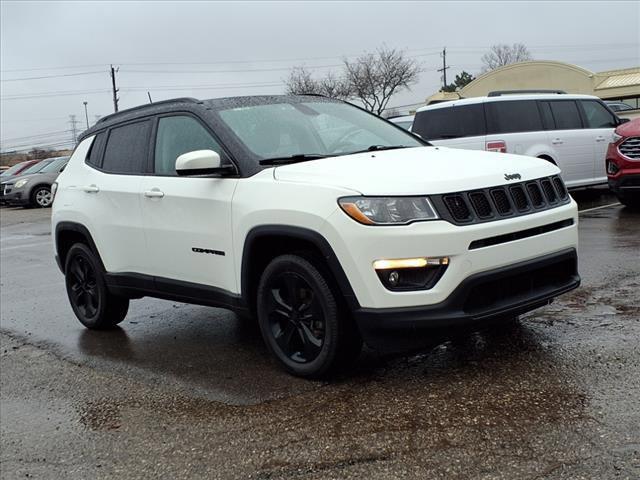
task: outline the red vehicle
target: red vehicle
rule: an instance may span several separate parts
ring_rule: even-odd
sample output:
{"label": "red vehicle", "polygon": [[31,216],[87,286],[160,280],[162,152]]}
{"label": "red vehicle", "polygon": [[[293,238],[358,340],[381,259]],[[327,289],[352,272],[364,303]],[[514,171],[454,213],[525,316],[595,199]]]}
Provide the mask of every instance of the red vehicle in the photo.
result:
{"label": "red vehicle", "polygon": [[606,169],[610,188],[624,205],[636,207],[640,206],[640,117],[631,121],[618,126],[614,134],[614,142],[609,144],[606,157]]}

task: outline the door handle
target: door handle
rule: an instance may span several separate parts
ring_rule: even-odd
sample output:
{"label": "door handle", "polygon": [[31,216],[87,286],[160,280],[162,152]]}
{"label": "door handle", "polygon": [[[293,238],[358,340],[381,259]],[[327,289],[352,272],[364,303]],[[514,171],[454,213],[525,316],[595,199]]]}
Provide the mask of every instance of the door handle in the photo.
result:
{"label": "door handle", "polygon": [[563,141],[561,139],[557,138],[553,140],[552,139],[552,144],[557,145],[563,144]]}
{"label": "door handle", "polygon": [[603,136],[599,136],[597,137],[596,138],[596,142],[600,142],[605,141],[605,138]]}
{"label": "door handle", "polygon": [[145,197],[150,198],[160,198],[164,197],[164,192],[163,192],[156,188],[153,189],[145,191],[144,192]]}
{"label": "door handle", "polygon": [[89,193],[97,193],[99,192],[99,188],[94,184],[86,186],[82,187],[81,187],[84,192]]}

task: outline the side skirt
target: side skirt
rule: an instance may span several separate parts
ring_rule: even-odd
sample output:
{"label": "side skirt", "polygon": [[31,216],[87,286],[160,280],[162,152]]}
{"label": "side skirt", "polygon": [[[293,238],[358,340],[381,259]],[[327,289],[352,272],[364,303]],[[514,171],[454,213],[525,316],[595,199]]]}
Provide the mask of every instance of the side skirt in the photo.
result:
{"label": "side skirt", "polygon": [[135,273],[106,273],[105,278],[107,286],[112,293],[132,298],[141,298],[145,296],[180,302],[227,309],[243,313],[248,313],[247,307],[241,296],[228,291],[211,286],[171,279]]}

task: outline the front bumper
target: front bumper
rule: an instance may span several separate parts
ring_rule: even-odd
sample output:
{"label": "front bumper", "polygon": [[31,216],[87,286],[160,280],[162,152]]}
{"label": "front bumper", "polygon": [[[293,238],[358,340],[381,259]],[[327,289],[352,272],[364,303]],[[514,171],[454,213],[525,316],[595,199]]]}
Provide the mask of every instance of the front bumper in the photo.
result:
{"label": "front bumper", "polygon": [[621,196],[640,195],[640,169],[632,174],[623,173],[608,179],[609,187],[613,192]]}
{"label": "front bumper", "polygon": [[426,333],[433,337],[440,329],[450,333],[452,328],[459,327],[479,326],[494,319],[519,315],[550,303],[553,298],[576,288],[581,284],[577,268],[577,254],[575,249],[570,248],[563,251],[515,264],[475,274],[465,279],[444,301],[429,306],[397,308],[360,308],[354,312],[354,317],[365,341],[370,347],[386,349],[398,347],[404,348],[419,344]]}
{"label": "front bumper", "polygon": [[13,205],[24,205],[29,203],[29,199],[23,187],[16,189],[13,184],[4,184],[0,186],[0,203],[4,204]]}

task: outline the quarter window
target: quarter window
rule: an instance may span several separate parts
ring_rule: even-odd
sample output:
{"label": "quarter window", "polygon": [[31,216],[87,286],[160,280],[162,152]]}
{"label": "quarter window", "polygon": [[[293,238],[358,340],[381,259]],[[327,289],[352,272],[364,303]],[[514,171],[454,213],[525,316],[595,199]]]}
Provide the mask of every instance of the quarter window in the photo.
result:
{"label": "quarter window", "polygon": [[95,137],[91,145],[90,150],[87,155],[86,160],[88,164],[98,168],[102,167],[101,166],[101,153],[104,146],[104,142],[106,138],[106,132],[99,132]]}
{"label": "quarter window", "polygon": [[550,101],[551,110],[555,121],[555,128],[559,130],[566,129],[582,129],[582,124],[577,106],[575,101]]}
{"label": "quarter window", "polygon": [[155,148],[154,170],[156,174],[165,175],[177,175],[175,168],[176,159],[181,155],[188,152],[199,150],[213,150],[222,156],[221,147],[206,129],[195,119],[189,116],[173,116],[160,118],[158,126]]}
{"label": "quarter window", "polygon": [[487,103],[487,134],[493,134],[538,131],[543,130],[541,118],[535,101],[500,101]]}
{"label": "quarter window", "polygon": [[143,121],[116,127],[111,129],[108,138],[102,165],[102,169],[107,172],[114,173],[126,173],[133,174],[146,172],[151,121]]}
{"label": "quarter window", "polygon": [[484,110],[482,104],[467,105],[446,107],[422,111],[417,113],[411,130],[427,140],[434,140],[485,135],[486,131],[486,127],[484,117]]}
{"label": "quarter window", "polygon": [[617,125],[611,113],[599,102],[592,100],[586,100],[581,102],[585,114],[587,127],[590,128],[612,128]]}

